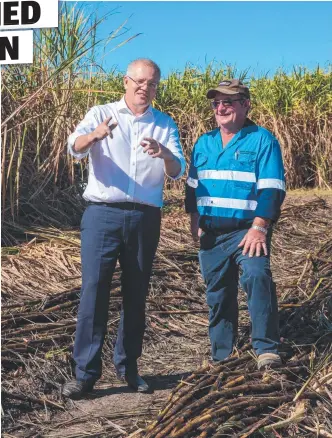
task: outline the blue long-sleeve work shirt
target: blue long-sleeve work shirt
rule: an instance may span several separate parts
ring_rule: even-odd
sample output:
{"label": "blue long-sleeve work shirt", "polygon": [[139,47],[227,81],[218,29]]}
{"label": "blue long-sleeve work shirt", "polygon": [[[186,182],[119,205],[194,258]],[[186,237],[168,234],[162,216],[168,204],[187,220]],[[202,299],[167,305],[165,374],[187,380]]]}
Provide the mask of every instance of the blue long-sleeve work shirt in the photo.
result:
{"label": "blue long-sleeve work shirt", "polygon": [[206,231],[210,229],[223,232],[250,227],[255,217],[260,217],[276,221],[280,214],[280,208],[285,196],[285,181],[283,161],[280,146],[276,138],[267,130],[249,121],[230,141],[224,149],[219,128],[202,135],[193,147],[188,179],[187,178],[185,204],[187,213],[199,212],[200,218],[199,226]]}

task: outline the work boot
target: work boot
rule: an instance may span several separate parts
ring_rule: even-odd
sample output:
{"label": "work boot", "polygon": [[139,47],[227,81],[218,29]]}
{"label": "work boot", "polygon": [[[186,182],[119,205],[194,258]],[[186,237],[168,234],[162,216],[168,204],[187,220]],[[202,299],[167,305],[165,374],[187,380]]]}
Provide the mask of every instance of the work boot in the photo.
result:
{"label": "work boot", "polygon": [[63,385],[62,386],[61,391],[61,395],[62,395],[71,399],[76,400],[80,399],[83,395],[87,393],[92,391],[95,383],[94,381],[70,380],[72,381],[67,382]]}
{"label": "work boot", "polygon": [[257,364],[258,370],[260,370],[268,368],[272,368],[280,366],[282,363],[281,359],[279,355],[274,353],[265,353],[258,356]]}

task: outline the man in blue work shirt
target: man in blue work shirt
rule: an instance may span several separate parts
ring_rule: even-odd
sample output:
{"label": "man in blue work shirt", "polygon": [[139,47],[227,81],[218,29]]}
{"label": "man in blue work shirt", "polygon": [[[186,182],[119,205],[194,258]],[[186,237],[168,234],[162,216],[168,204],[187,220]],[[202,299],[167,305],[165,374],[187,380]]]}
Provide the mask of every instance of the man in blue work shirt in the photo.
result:
{"label": "man in blue work shirt", "polygon": [[280,214],[280,208],[285,196],[285,183],[283,162],[279,143],[270,132],[249,120],[247,116],[250,106],[250,90],[237,79],[223,81],[215,88],[207,91],[207,98],[210,99],[218,127],[200,137],[193,148],[189,173],[186,186],[186,211],[191,214],[191,230],[194,240],[200,239],[199,259],[203,278],[207,287],[207,302],[209,306],[209,333],[212,346],[212,358],[217,361],[223,360],[232,353],[238,325],[238,313],[237,292],[239,266],[242,271],[240,282],[248,297],[248,306],[252,324],[252,343],[258,357],[258,368],[279,365],[281,361],[278,353],[279,333],[276,288],[271,275],[269,253],[273,223],[277,220]]}

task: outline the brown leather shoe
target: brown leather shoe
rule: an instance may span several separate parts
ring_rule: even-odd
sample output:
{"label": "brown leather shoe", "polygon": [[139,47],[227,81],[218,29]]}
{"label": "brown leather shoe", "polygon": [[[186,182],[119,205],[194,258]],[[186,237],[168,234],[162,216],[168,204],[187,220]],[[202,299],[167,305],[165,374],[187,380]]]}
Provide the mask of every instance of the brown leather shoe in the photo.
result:
{"label": "brown leather shoe", "polygon": [[71,399],[77,400],[79,399],[85,394],[92,391],[95,383],[94,381],[88,381],[72,380],[68,382],[67,382],[62,386],[61,391],[61,395],[62,395]]}

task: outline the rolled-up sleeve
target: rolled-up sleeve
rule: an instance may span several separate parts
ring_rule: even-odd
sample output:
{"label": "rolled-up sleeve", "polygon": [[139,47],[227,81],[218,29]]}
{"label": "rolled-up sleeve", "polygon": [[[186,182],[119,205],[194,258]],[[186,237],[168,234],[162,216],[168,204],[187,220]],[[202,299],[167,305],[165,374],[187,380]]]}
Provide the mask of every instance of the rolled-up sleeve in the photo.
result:
{"label": "rolled-up sleeve", "polygon": [[73,147],[77,138],[82,135],[90,134],[97,127],[99,123],[98,121],[96,112],[94,107],[89,110],[89,111],[81,122],[77,126],[75,130],[68,138],[68,152],[77,159],[79,160],[87,156],[88,156],[90,148],[83,153],[79,153],[74,151]]}
{"label": "rolled-up sleeve", "polygon": [[166,175],[169,176],[171,179],[176,180],[180,178],[181,178],[185,171],[186,167],[186,163],[180,141],[178,129],[174,121],[170,118],[169,127],[170,132],[168,138],[167,144],[165,145],[174,155],[179,161],[181,166],[181,169],[178,175],[174,177],[175,176]]}

